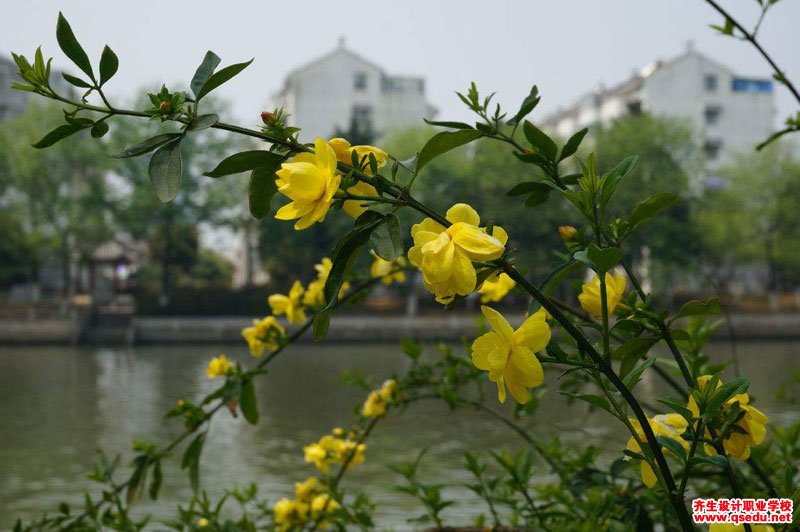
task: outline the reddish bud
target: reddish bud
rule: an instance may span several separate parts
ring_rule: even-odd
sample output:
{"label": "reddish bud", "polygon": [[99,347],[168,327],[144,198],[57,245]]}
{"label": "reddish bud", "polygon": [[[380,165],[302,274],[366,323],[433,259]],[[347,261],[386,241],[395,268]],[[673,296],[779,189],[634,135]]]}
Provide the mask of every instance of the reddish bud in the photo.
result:
{"label": "reddish bud", "polygon": [[165,101],[160,103],[159,110],[162,113],[167,113],[171,110],[171,106],[170,102]]}
{"label": "reddish bud", "polygon": [[261,118],[264,124],[269,125],[273,125],[275,122],[275,114],[271,112],[266,112],[266,111],[261,113]]}

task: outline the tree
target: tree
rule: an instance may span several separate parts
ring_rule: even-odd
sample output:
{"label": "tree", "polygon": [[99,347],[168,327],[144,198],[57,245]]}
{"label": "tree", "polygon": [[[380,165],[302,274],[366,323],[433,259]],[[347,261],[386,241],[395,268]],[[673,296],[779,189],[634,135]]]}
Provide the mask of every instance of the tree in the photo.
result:
{"label": "tree", "polygon": [[[690,220],[702,188],[703,160],[692,130],[679,119],[642,114],[626,116],[594,132],[592,151],[596,151],[599,171],[607,172],[630,154],[638,156],[637,166],[618,188],[614,200],[616,215],[628,214],[637,202],[652,194],[666,191],[678,194],[679,201],[635,234],[630,248],[642,250],[645,242],[656,260],[653,275],[663,281],[670,279],[675,271],[684,271],[696,265],[701,249],[700,231]],[[665,286],[665,282],[655,282],[655,286]]]}
{"label": "tree", "polygon": [[[76,258],[88,258],[97,246],[113,234],[112,194],[106,176],[108,165],[105,143],[101,141],[87,142],[88,133],[78,134],[46,150],[36,150],[30,146],[42,137],[42,132],[52,129],[58,122],[61,106],[32,103],[23,115],[13,120],[0,124],[0,181],[0,195],[4,211],[10,218],[6,221],[16,227],[21,242],[28,242],[20,250],[30,263],[35,266],[52,254],[57,255],[62,271],[62,282],[65,296],[73,292],[71,265]],[[31,252],[35,243],[36,253]]]}
{"label": "tree", "polygon": [[786,289],[800,282],[800,260],[796,251],[800,245],[800,161],[786,143],[776,143],[763,151],[740,154],[732,163],[720,169],[718,173],[724,180],[724,186],[707,192],[703,208],[696,213],[697,225],[701,226],[705,252],[712,274],[724,286],[738,265],[752,266],[763,265],[766,269],[766,288],[771,291]]}
{"label": "tree", "polygon": [[[148,240],[152,256],[159,261],[162,297],[167,297],[178,270],[190,271],[194,264],[180,264],[186,255],[177,251],[185,247],[187,231],[196,233],[201,223],[206,227],[220,227],[239,228],[244,218],[242,206],[245,196],[246,182],[239,176],[228,176],[224,185],[201,174],[214,168],[218,162],[233,151],[245,149],[247,141],[211,130],[206,130],[200,135],[188,135],[181,146],[184,168],[180,194],[171,202],[163,203],[156,197],[148,175],[148,157],[122,159],[115,169],[123,179],[123,186],[127,188],[118,205],[117,215],[120,227],[130,233],[134,238]],[[153,124],[134,119],[125,121],[125,127],[113,129],[111,135],[112,151],[117,152],[162,132],[173,131],[175,126],[154,132]],[[224,102],[207,97],[202,113],[207,113],[224,108]],[[193,259],[197,258],[196,244]]]}

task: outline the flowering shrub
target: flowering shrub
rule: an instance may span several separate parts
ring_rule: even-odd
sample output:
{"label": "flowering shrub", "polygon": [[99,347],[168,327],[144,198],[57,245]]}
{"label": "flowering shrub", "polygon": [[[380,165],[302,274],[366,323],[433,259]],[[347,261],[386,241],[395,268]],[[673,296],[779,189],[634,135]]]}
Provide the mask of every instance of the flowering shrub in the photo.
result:
{"label": "flowering shrub", "polygon": [[[337,529],[374,527],[368,488],[352,495],[341,490],[341,478],[368,457],[367,438],[383,418],[413,402],[436,399],[454,409],[469,408],[485,413],[522,440],[526,448],[515,455],[496,449],[487,450],[492,469],[475,453],[465,455],[465,468],[475,479],[469,488],[486,503],[488,513],[477,524],[525,529],[692,530],[686,493],[702,495],[797,497],[797,426],[776,430],[773,445],[767,443],[768,418],[751,404],[746,377],[721,381],[721,368],[710,365],[702,350],[713,327],[702,320],[721,311],[718,300],[688,302],[675,314],[654,307],[626,259],[625,243],[637,230],[678,200],[676,194],[662,193],[643,198],[628,214],[614,209],[613,196],[637,163],[632,156],[605,173],[597,168],[593,154],[581,160],[576,155],[587,130],[580,131],[560,145],[527,118],[541,99],[535,86],[512,116],[472,85],[460,98],[479,119],[478,123],[429,122],[444,129],[430,138],[412,161],[401,161],[375,146],[353,146],[342,138],[302,143],[281,109],[262,114],[264,125],[259,131],[224,123],[217,115],[200,113],[206,95],[247,67],[248,62],[217,69],[221,60],[210,51],[197,69],[187,92],[164,89],[150,96],[152,108],[124,111],[110,104],[102,89],[119,68],[116,55],[106,46],[99,61],[99,77],[65,19],[59,15],[57,34],[60,47],[85,76],[65,78],[87,91],[79,101],[53,91],[49,64],[38,49],[32,62],[15,54],[24,89],[65,104],[65,122],[35,145],[41,149],[85,129],[98,138],[108,130],[107,121],[119,115],[158,119],[175,125],[175,131],[146,139],[116,157],[138,157],[152,152],[149,170],[156,194],[166,202],[178,196],[182,176],[181,141],[212,127],[263,140],[263,149],[232,154],[205,175],[214,178],[250,171],[249,210],[257,219],[266,217],[276,194],[288,200],[273,215],[279,222],[290,221],[298,232],[342,211],[355,222],[316,267],[317,278],[304,288],[298,279],[285,294],[272,294],[265,303],[273,312],[241,332],[257,362],[250,368],[221,355],[208,362],[207,377],[225,382],[197,404],[182,399],[167,415],[183,420],[184,432],[166,446],[138,441],[128,479],[118,482],[114,463],[101,454],[93,478],[105,487],[99,500],[87,495],[83,510],[74,514],[68,507],[17,530],[110,528],[125,530],[144,528],[146,521],[133,521],[127,512],[145,490],[154,500],[160,493],[163,461],[183,445],[181,464],[197,494],[169,525],[178,530]],[[242,504],[235,518],[222,511],[228,497],[213,505],[200,490],[200,461],[211,418],[224,409],[254,425],[260,421],[253,381],[265,373],[264,368],[310,328],[318,342],[326,337],[334,310],[359,299],[376,283],[402,282],[416,269],[430,295],[449,309],[476,293],[483,303],[496,303],[516,288],[531,297],[528,316],[517,329],[490,305],[480,307],[488,327],[463,354],[441,345],[433,356],[422,358],[423,346],[408,340],[402,349],[411,362],[409,370],[369,392],[350,426],[336,429],[305,446],[302,455],[318,474],[296,484],[294,496],[272,501],[259,500],[255,487],[228,493]],[[538,169],[539,180],[517,184],[508,195],[526,197],[526,205],[561,200],[573,205],[584,218],[584,226],[558,228],[566,249],[551,274],[535,283],[516,265],[513,236],[462,202],[441,214],[413,196],[413,186],[431,160],[451,150],[481,139],[507,144],[515,158]],[[610,465],[600,459],[597,447],[542,440],[525,421],[534,418],[541,399],[531,390],[543,384],[546,372],[560,373],[558,389],[563,394],[615,419],[630,438]],[[399,490],[420,500],[427,513],[417,520],[443,527],[442,511],[449,506],[438,484],[427,484],[418,477],[423,451],[414,463],[393,468],[406,482]],[[647,397],[635,387],[645,375],[663,379],[680,397]],[[570,302],[552,296],[569,279],[579,280],[588,269],[592,278]],[[402,209],[416,211],[422,219],[409,229],[410,249],[396,213]],[[496,385],[499,403],[514,398],[513,414],[495,409],[486,395],[487,381]],[[368,274],[358,271],[356,258],[369,252],[375,257]],[[653,348],[663,342],[670,358],[659,356]]]}

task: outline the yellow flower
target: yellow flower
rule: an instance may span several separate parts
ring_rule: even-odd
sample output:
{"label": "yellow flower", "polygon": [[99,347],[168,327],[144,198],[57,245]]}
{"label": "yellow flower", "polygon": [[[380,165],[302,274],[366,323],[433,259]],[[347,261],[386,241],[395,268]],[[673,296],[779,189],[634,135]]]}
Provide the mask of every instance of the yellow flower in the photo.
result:
{"label": "yellow flower", "polygon": [[304,290],[300,281],[295,281],[287,295],[279,294],[273,294],[268,297],[268,302],[274,314],[279,315],[285,314],[289,322],[298,325],[303,324],[306,320],[306,316],[301,301]]}
{"label": "yellow flower", "polygon": [[274,523],[279,526],[280,530],[285,531],[295,528],[297,524],[302,523],[306,518],[308,514],[308,504],[298,501],[294,501],[287,498],[282,498],[273,505]]}
{"label": "yellow flower", "polygon": [[320,484],[318,478],[314,477],[309,477],[303,482],[299,483],[295,483],[295,495],[297,500],[303,501],[307,501],[319,490]]}
{"label": "yellow flower", "polygon": [[404,272],[397,269],[404,266],[405,260],[402,256],[393,261],[387,261],[380,257],[373,251],[371,252],[375,259],[370,269],[370,274],[372,278],[381,278],[381,282],[388,286],[395,282],[401,283],[405,282],[406,277]]}
{"label": "yellow flower", "polygon": [[396,381],[391,379],[384,382],[381,389],[370,392],[367,399],[362,407],[362,416],[369,418],[377,418],[385,415],[388,403],[391,401],[396,389]]}
{"label": "yellow flower", "polygon": [[317,442],[304,447],[304,458],[307,463],[313,463],[321,473],[328,474],[330,470],[330,465],[334,463],[344,464],[348,460],[348,468],[363,463],[366,445],[349,439],[345,439],[331,435],[325,435]]}
{"label": "yellow flower", "polygon": [[223,354],[211,360],[207,366],[206,373],[209,379],[213,379],[219,377],[224,377],[233,367],[233,365],[229,359]]}
{"label": "yellow flower", "polygon": [[496,259],[503,255],[508,236],[501,227],[494,227],[493,234],[489,235],[483,228],[479,228],[480,217],[473,208],[465,204],[456,204],[447,211],[445,218],[453,224],[447,229],[428,217],[412,227],[411,232],[414,243],[408,254],[409,260],[422,271],[424,284],[428,290],[436,295],[436,300],[445,303],[450,301],[456,295],[469,295],[475,288],[477,275],[472,260],[486,261]]}
{"label": "yellow flower", "polygon": [[[594,316],[598,318],[602,318],[602,311],[600,291],[600,281],[598,276],[594,275],[590,283],[583,284],[581,293],[578,297],[581,307]],[[625,291],[627,279],[618,271],[616,271],[613,277],[609,271],[605,275],[608,314],[611,315],[617,307]]]}
{"label": "yellow flower", "polygon": [[[384,167],[388,159],[388,155],[382,149],[367,145],[351,146],[347,140],[340,138],[334,138],[329,141],[329,144],[334,151],[338,160],[348,165],[352,165],[352,154],[354,151],[357,155],[359,163],[366,157],[368,162],[369,154],[373,154],[376,160],[378,168]],[[378,193],[374,186],[359,180],[358,182],[346,190],[352,195],[377,197]],[[348,200],[343,203],[343,210],[354,219],[358,218],[367,209],[362,204],[364,200]],[[365,174],[372,175],[371,167],[367,164],[364,170]]]}
{"label": "yellow flower", "polygon": [[253,320],[253,326],[242,329],[242,335],[248,343],[249,349],[252,356],[258,357],[262,355],[265,348],[271,351],[279,347],[279,340],[286,332],[285,328],[278,322],[274,316],[268,316],[260,320]]}
{"label": "yellow flower", "polygon": [[301,153],[296,155],[291,163],[283,163],[280,170],[276,172],[278,178],[276,182],[279,192],[293,200],[277,211],[274,218],[282,220],[298,220],[293,227],[297,230],[302,230],[317,222],[323,221],[331,205],[333,197],[338,190],[341,178],[336,169],[337,160],[333,149],[321,138],[316,138],[315,143],[315,154]]}
{"label": "yellow flower", "polygon": [[[679,414],[672,413],[658,415],[648,419],[651,428],[655,436],[663,436],[675,440],[683,446],[687,453],[689,452],[689,443],[681,437],[688,427],[688,421]],[[642,460],[641,465],[641,474],[643,483],[651,489],[657,482],[657,476],[648,462]],[[646,438],[640,423],[635,419],[629,419],[630,422],[637,434],[640,440],[644,442]],[[635,439],[632,436],[627,443],[627,447],[630,451],[641,453],[641,448]]]}
{"label": "yellow flower", "polygon": [[497,302],[504,298],[507,294],[517,283],[505,273],[502,273],[493,279],[486,279],[478,290],[478,293],[482,294],[481,299],[481,303]]}
{"label": "yellow flower", "polygon": [[506,386],[516,401],[524,405],[529,399],[529,389],[541,385],[543,380],[543,369],[535,354],[546,347],[551,337],[550,328],[545,321],[545,314],[537,312],[529,318],[515,331],[501,314],[487,306],[482,306],[481,310],[493,330],[477,338],[472,345],[472,360],[476,368],[489,371],[489,379],[497,384],[499,401],[504,404],[506,397]]}
{"label": "yellow flower", "polygon": [[197,524],[198,528],[204,528],[210,525],[208,519],[204,518],[200,518],[199,520],[198,518]]}
{"label": "yellow flower", "polygon": [[[323,306],[326,303],[324,293],[324,288],[333,265],[331,259],[327,257],[322,259],[320,263],[314,266],[318,274],[317,279],[309,283],[308,287],[303,298],[303,305],[314,308]],[[344,282],[339,292],[339,299],[349,290],[349,282]]]}
{"label": "yellow flower", "polygon": [[[319,494],[314,497],[311,502],[311,517],[315,520],[324,515],[333,512],[339,508],[340,508],[340,504],[335,500],[331,498],[329,494],[323,493],[324,494]],[[323,529],[327,527],[330,524],[328,520],[323,519],[318,526]]]}
{"label": "yellow flower", "polygon": [[[763,442],[766,436],[766,425],[769,421],[768,417],[762,412],[749,404],[749,396],[746,392],[732,396],[723,406],[724,409],[732,409],[737,402],[740,410],[745,413],[735,424],[741,431],[733,431],[723,439],[723,447],[726,453],[740,460],[747,460],[751,453],[751,448]],[[699,409],[694,397],[690,396],[687,406],[695,417],[699,417]],[[704,375],[697,378],[699,390],[703,390],[710,379],[711,375]],[[705,450],[708,455],[715,455],[716,451],[711,445],[705,444]],[[717,383],[717,388],[723,384],[721,380]],[[706,437],[710,438],[710,434],[706,430]]]}

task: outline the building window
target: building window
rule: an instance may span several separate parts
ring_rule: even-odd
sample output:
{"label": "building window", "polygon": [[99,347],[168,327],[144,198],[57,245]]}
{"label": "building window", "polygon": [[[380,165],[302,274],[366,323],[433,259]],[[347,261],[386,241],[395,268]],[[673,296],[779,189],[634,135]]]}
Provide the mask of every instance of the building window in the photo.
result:
{"label": "building window", "polygon": [[721,112],[721,107],[716,105],[709,105],[705,107],[704,115],[705,123],[708,125],[714,125],[718,123]]}
{"label": "building window", "polygon": [[718,83],[717,75],[713,74],[707,74],[704,78],[704,87],[707,92],[716,92]]}
{"label": "building window", "polygon": [[372,110],[371,106],[357,105],[353,107],[352,118],[355,126],[361,131],[372,130]]}
{"label": "building window", "polygon": [[732,81],[732,90],[736,92],[768,93],[772,93],[772,83],[770,80],[741,78],[734,78]]}
{"label": "building window", "polygon": [[366,90],[367,86],[367,74],[364,72],[355,72],[353,80],[353,86],[355,90],[361,91]]}
{"label": "building window", "polygon": [[719,156],[722,146],[722,142],[717,140],[707,140],[703,146],[703,150],[707,159],[711,161],[716,160]]}
{"label": "building window", "polygon": [[627,104],[628,113],[632,115],[638,115],[642,114],[642,102],[639,100],[630,100]]}

